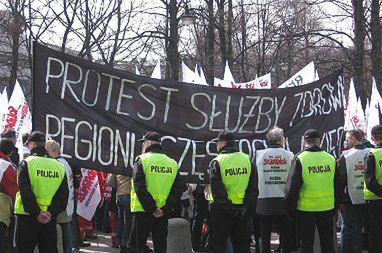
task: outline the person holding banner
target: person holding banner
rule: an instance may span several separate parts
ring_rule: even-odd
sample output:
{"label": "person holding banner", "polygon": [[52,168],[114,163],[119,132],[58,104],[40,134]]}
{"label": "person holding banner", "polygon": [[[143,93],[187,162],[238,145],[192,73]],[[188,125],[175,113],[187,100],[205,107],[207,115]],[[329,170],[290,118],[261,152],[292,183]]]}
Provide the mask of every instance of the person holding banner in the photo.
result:
{"label": "person holding banner", "polygon": [[349,150],[344,151],[342,156],[338,161],[340,171],[342,176],[342,180],[345,184],[345,190],[340,209],[343,221],[341,226],[340,243],[340,248],[339,246],[340,253],[358,253],[362,252],[362,230],[364,226],[365,206],[365,202],[363,194],[364,174],[365,157],[371,149],[365,147],[362,142],[363,138],[361,133],[357,130],[351,130],[346,133],[346,140]]}
{"label": "person holding banner", "polygon": [[127,250],[128,253],[139,253],[145,249],[147,239],[150,231],[152,234],[154,249],[155,253],[166,253],[167,249],[168,215],[170,214],[176,203],[181,197],[182,192],[186,189],[180,178],[177,162],[166,155],[161,148],[161,136],[155,132],[149,132],[138,141],[142,142],[142,154],[136,158],[133,173],[131,195],[131,211],[133,214],[133,219]]}
{"label": "person holding banner", "polygon": [[257,206],[256,213],[260,216],[261,232],[261,253],[271,253],[271,247],[270,243],[271,237],[272,225],[274,221],[279,224],[280,232],[280,245],[283,253],[287,253],[291,251],[291,227],[290,222],[286,208],[284,199],[285,195],[285,185],[291,165],[291,162],[294,156],[292,152],[286,151],[283,147],[285,141],[283,129],[276,127],[270,130],[269,130],[266,136],[268,144],[268,148],[256,152],[256,170],[258,174],[258,180],[259,196],[257,202]]}
{"label": "person holding banner", "polygon": [[257,182],[257,175],[248,155],[237,150],[234,146],[235,142],[235,138],[233,134],[228,132],[221,132],[213,141],[217,141],[217,149],[219,154],[216,158],[212,160],[209,166],[210,173],[211,201],[210,223],[212,232],[210,241],[212,252],[217,253],[227,252],[227,240],[230,236],[234,253],[250,253],[250,236],[249,219],[251,211],[255,210],[258,193]]}
{"label": "person holding banner", "polygon": [[32,154],[21,163],[18,181],[20,190],[16,196],[14,211],[16,215],[16,244],[18,253],[33,253],[37,244],[40,253],[57,253],[57,241],[56,218],[59,213],[65,211],[68,199],[68,185],[64,166],[55,159],[51,158],[45,149],[45,135],[40,132],[36,131],[31,133],[28,139],[28,146]]}
{"label": "person holding banner", "polygon": [[364,196],[367,204],[367,221],[369,245],[368,252],[371,253],[378,253],[382,252],[382,182],[382,125],[377,125],[372,128],[371,132],[371,136],[372,140],[375,144],[375,148],[370,151],[366,158],[365,165],[364,177],[365,181],[364,188]]}
{"label": "person holding banner", "polygon": [[292,161],[291,169],[289,173],[285,191],[287,208],[292,215],[297,209],[297,218],[300,230],[301,248],[301,253],[312,253],[313,249],[316,225],[319,233],[321,252],[330,253],[334,253],[334,215],[343,191],[341,188],[341,183],[340,174],[334,157],[320,148],[321,136],[318,131],[314,129],[309,129],[304,134],[304,150],[297,154]]}

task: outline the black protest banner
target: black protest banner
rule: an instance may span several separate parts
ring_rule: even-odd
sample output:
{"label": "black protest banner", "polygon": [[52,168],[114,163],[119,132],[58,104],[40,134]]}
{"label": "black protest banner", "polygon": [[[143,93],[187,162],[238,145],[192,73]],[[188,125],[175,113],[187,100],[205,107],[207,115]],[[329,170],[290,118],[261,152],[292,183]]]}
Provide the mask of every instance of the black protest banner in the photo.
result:
{"label": "black protest banner", "polygon": [[163,137],[163,147],[166,153],[178,161],[181,173],[191,183],[203,178],[203,174],[210,161],[216,154],[216,145],[211,141],[219,132],[224,130],[233,132],[237,137],[237,144],[240,149],[252,155],[257,140],[264,141],[266,132],[274,126],[283,127],[286,135],[286,147],[295,153],[301,150],[303,132],[314,127],[323,133],[322,147],[333,154],[342,135],[343,129],[343,81],[340,70],[312,84],[285,89],[256,90],[230,89],[195,85],[172,81],[147,78],[87,61],[35,44],[34,50],[33,105],[33,129],[42,131],[62,145],[62,157],[67,158],[73,165],[122,174],[130,174],[135,157],[140,154],[140,145],[137,141],[146,131],[158,131]]}

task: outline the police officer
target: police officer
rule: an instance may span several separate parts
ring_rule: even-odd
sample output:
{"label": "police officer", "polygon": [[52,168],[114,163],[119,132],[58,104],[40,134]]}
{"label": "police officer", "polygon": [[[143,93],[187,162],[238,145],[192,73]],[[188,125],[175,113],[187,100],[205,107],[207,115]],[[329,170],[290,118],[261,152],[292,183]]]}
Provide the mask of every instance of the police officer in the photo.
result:
{"label": "police officer", "polygon": [[340,210],[342,215],[343,223],[342,221],[340,240],[340,253],[358,253],[362,252],[362,230],[364,226],[365,202],[363,193],[364,175],[364,166],[365,158],[370,149],[363,144],[363,138],[361,133],[357,130],[351,130],[346,133],[346,139],[348,150],[344,151],[342,156],[338,161],[340,173],[341,171],[342,180],[345,184],[345,192],[342,200]]}
{"label": "police officer", "polygon": [[266,136],[268,144],[268,148],[256,152],[256,170],[258,173],[258,182],[259,194],[256,211],[260,218],[261,228],[261,253],[271,253],[271,246],[270,244],[272,227],[273,221],[278,223],[280,230],[280,245],[283,253],[290,252],[291,250],[291,228],[290,221],[287,210],[285,206],[285,185],[291,165],[294,154],[282,148],[285,141],[283,129],[276,127],[270,130],[269,130]]}
{"label": "police officer", "polygon": [[366,158],[365,165],[364,177],[365,181],[364,188],[364,196],[367,203],[367,218],[368,232],[369,244],[368,253],[378,253],[382,252],[382,125],[377,125],[372,128],[371,135],[372,140],[375,144],[375,148],[370,151]]}
{"label": "police officer", "polygon": [[139,140],[142,144],[142,154],[136,158],[133,174],[131,196],[131,211],[133,214],[133,220],[127,248],[127,253],[140,253],[145,247],[148,235],[152,233],[154,249],[155,253],[165,253],[167,249],[167,237],[168,217],[177,201],[181,198],[181,194],[185,189],[185,184],[181,182],[179,174],[177,162],[166,155],[161,148],[161,136],[155,132],[148,132],[143,138]]}
{"label": "police officer", "polygon": [[335,252],[334,245],[334,221],[333,217],[340,197],[341,187],[341,183],[339,171],[336,167],[336,161],[334,157],[320,148],[321,137],[318,131],[314,129],[310,129],[304,133],[304,150],[296,155],[293,160],[286,186],[286,201],[287,207],[291,213],[297,211],[297,218],[299,223],[301,244],[301,253],[309,253],[313,252],[315,228],[317,226],[320,238],[321,252],[330,253]]}
{"label": "police officer", "polygon": [[57,253],[57,249],[56,216],[66,209],[68,197],[68,186],[64,166],[59,162],[49,156],[45,149],[45,134],[36,131],[31,133],[28,139],[28,146],[32,155],[22,162],[18,180],[19,186],[19,191],[16,196],[14,211],[16,215],[16,244],[18,253],[32,253],[37,244],[40,253]]}
{"label": "police officer", "polygon": [[221,132],[216,139],[212,140],[217,142],[217,148],[219,155],[211,161],[209,168],[210,172],[210,184],[212,196],[211,203],[211,240],[210,240],[212,251],[216,253],[226,252],[227,239],[230,237],[232,244],[234,253],[250,253],[250,245],[249,212],[255,210],[256,204],[256,199],[258,195],[256,173],[248,155],[238,151],[234,146],[235,138],[233,134],[228,132]]}

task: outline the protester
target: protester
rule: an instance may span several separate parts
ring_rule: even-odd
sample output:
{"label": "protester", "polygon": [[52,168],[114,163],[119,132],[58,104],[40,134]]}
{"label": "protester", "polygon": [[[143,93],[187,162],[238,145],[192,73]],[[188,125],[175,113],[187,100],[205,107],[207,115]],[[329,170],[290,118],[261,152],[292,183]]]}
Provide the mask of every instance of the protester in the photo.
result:
{"label": "protester", "polygon": [[36,131],[31,133],[28,139],[28,145],[32,155],[22,162],[18,181],[20,191],[16,194],[15,207],[17,236],[16,240],[17,250],[18,253],[33,253],[35,246],[38,245],[40,253],[57,253],[57,242],[56,219],[57,215],[65,210],[67,204],[69,191],[64,166],[59,162],[49,156],[45,149],[45,134]]}
{"label": "protester", "polygon": [[208,252],[209,250],[203,242],[202,244],[203,229],[203,225],[208,217],[209,210],[208,203],[205,197],[204,193],[205,185],[203,184],[197,184],[194,191],[193,190],[194,205],[191,236],[193,250],[199,252]]}
{"label": "protester", "polygon": [[71,228],[72,246],[73,253],[77,253],[80,251],[80,247],[88,247],[92,245],[88,242],[84,242],[82,238],[81,238],[79,222],[79,215],[77,215],[77,200],[78,192],[82,176],[81,169],[79,168],[73,167],[73,172],[74,178],[73,176],[74,192],[74,210],[70,227]]}
{"label": "protester", "polygon": [[10,247],[10,243],[7,239],[7,228],[9,227],[11,220],[11,208],[12,200],[14,200],[17,192],[18,192],[17,179],[16,169],[13,166],[9,157],[12,154],[14,145],[11,139],[6,138],[2,138],[0,141],[0,252],[6,252],[6,249]]}
{"label": "protester", "polygon": [[163,253],[167,252],[167,238],[168,216],[172,210],[175,203],[179,200],[184,189],[184,185],[180,179],[177,162],[164,154],[161,145],[161,138],[159,134],[155,132],[148,132],[143,138],[139,140],[142,144],[142,155],[138,156],[135,161],[133,175],[133,184],[131,194],[131,210],[133,213],[133,221],[131,229],[131,236],[129,237],[127,253],[139,253],[145,246],[149,233],[152,233],[154,249],[155,253]]}
{"label": "protester", "polygon": [[364,195],[367,205],[367,217],[368,237],[369,241],[368,246],[368,252],[373,253],[382,252],[382,182],[382,125],[377,125],[372,128],[371,132],[371,136],[373,143],[374,141],[375,147],[369,153],[366,158],[365,165],[364,177],[365,181],[364,188]]}
{"label": "protester", "polygon": [[365,206],[365,202],[363,194],[363,188],[364,180],[363,176],[364,170],[364,160],[370,149],[364,146],[362,134],[357,130],[351,130],[346,133],[346,140],[349,150],[345,151],[338,161],[340,173],[341,171],[342,180],[345,184],[345,190],[340,210],[342,217],[342,222],[340,240],[340,253],[357,253],[362,252],[362,230],[364,226]]}
{"label": "protester", "polygon": [[117,241],[118,221],[118,208],[116,204],[116,188],[112,188],[111,199],[111,204],[110,208],[109,213],[111,224],[111,239],[112,247],[114,248],[118,248],[120,247]]}
{"label": "protester", "polygon": [[117,241],[120,246],[122,252],[126,251],[128,239],[130,232],[131,223],[132,217],[130,206],[131,182],[131,177],[120,175],[116,175],[116,194],[118,210],[118,224]]}
{"label": "protester", "polygon": [[304,133],[304,150],[294,157],[286,185],[286,202],[288,210],[293,214],[297,209],[297,217],[299,224],[301,244],[301,253],[313,252],[313,248],[316,225],[319,233],[321,252],[330,253],[335,252],[334,247],[334,214],[341,196],[341,183],[339,170],[337,168],[335,158],[320,148],[321,137],[318,131],[314,129],[310,129]]}
{"label": "protester", "polygon": [[18,149],[15,145],[16,145],[16,131],[13,129],[5,129],[1,135],[1,138],[7,138],[11,139],[14,145],[12,153],[9,158],[11,158],[10,159],[14,165],[18,166],[20,162],[20,159]]}
{"label": "protester", "polygon": [[67,161],[61,156],[61,148],[59,143],[53,140],[48,140],[46,143],[45,148],[50,156],[56,159],[63,165],[65,169],[68,187],[69,192],[67,201],[66,210],[62,212],[58,215],[56,220],[60,227],[62,232],[63,252],[66,253],[72,253],[72,246],[71,229],[70,225],[72,220],[72,216],[74,209],[74,196],[73,173],[71,168]]}
{"label": "protester", "polygon": [[27,141],[29,137],[29,133],[23,133],[22,137],[23,147],[23,158],[25,159],[30,155],[30,151],[28,147]]}
{"label": "protester", "polygon": [[211,218],[209,222],[211,226],[211,247],[213,252],[218,253],[226,252],[228,239],[230,236],[234,252],[249,252],[250,248],[250,243],[249,214],[256,206],[256,199],[258,194],[256,173],[250,161],[249,156],[235,149],[234,145],[235,141],[234,134],[227,132],[221,132],[213,141],[217,141],[217,148],[219,155],[211,161],[209,168],[210,172],[210,184],[212,196],[211,213]]}
{"label": "protester", "polygon": [[257,202],[257,206],[256,213],[260,216],[261,230],[261,253],[271,253],[271,244],[270,246],[272,227],[273,223],[275,222],[279,225],[280,235],[280,245],[283,253],[287,253],[291,251],[291,226],[284,200],[285,194],[285,182],[286,182],[293,157],[293,153],[286,150],[283,147],[285,141],[283,129],[276,127],[268,131],[266,136],[268,144],[268,149],[256,151],[256,170],[258,173],[258,180],[259,196]]}

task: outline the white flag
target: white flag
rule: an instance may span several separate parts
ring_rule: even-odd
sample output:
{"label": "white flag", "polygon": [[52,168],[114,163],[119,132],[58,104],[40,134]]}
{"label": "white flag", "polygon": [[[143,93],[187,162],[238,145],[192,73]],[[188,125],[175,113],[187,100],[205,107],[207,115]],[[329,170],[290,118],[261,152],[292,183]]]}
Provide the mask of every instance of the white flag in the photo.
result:
{"label": "white flag", "polygon": [[318,75],[316,72],[314,62],[312,61],[306,66],[298,72],[287,81],[280,85],[278,88],[282,88],[293,87],[307,84],[315,81],[318,80]]}
{"label": "white flag", "polygon": [[156,65],[152,73],[151,78],[161,79],[161,71],[160,60],[158,60]]}
{"label": "white flag", "polygon": [[141,74],[137,66],[135,66],[135,74],[137,75],[141,75]]}
{"label": "white flag", "polygon": [[27,120],[27,124],[31,124],[31,120],[28,103],[25,98],[24,94],[18,81],[16,81],[14,89],[8,105],[8,111],[6,117],[6,121],[3,129],[14,129],[16,132],[16,140],[18,135],[22,135],[22,128],[26,128],[24,125],[24,121]]}
{"label": "white flag", "polygon": [[271,73],[269,73],[265,75],[257,78],[257,81],[255,89],[270,89],[271,87]]}
{"label": "white flag", "polygon": [[0,133],[2,133],[3,132],[6,120],[7,112],[8,114],[8,97],[7,90],[6,87],[0,96]]}
{"label": "white flag", "polygon": [[350,84],[349,93],[347,101],[346,113],[345,122],[345,130],[349,130],[360,129],[365,130],[364,115],[363,109],[360,101],[357,97],[354,84],[353,79],[351,79]]}
{"label": "white flag", "polygon": [[230,69],[229,66],[228,61],[226,61],[226,64],[224,74],[224,82],[229,84],[231,83],[235,83],[235,81],[232,74]]}
{"label": "white flag", "polygon": [[380,120],[379,116],[380,112],[380,107],[382,103],[382,99],[378,91],[375,80],[373,77],[372,94],[371,92],[370,106],[367,125],[367,129],[366,134],[367,134],[367,138],[371,139],[371,129],[375,126],[380,124]]}
{"label": "white flag", "polygon": [[182,81],[188,83],[192,83],[196,84],[199,83],[199,79],[200,79],[197,73],[196,73],[189,68],[188,68],[186,64],[182,61]]}
{"label": "white flag", "polygon": [[96,170],[82,169],[82,178],[79,189],[78,193],[77,208],[77,214],[89,221],[91,221],[99,204],[101,201],[101,194],[98,177]]}

